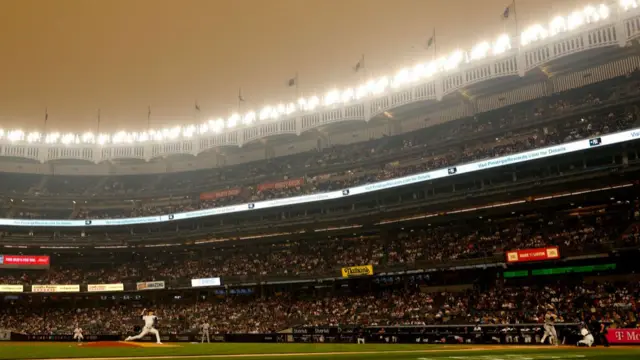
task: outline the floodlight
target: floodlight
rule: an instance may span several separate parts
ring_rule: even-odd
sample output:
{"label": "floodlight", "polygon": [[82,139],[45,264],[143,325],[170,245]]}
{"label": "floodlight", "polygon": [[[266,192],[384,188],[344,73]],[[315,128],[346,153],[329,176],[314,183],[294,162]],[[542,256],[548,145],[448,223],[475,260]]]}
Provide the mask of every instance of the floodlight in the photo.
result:
{"label": "floodlight", "polygon": [[578,28],[583,25],[585,21],[583,13],[577,11],[570,14],[567,19],[567,29],[569,30],[573,30]]}
{"label": "floodlight", "polygon": [[354,90],[351,88],[347,88],[347,89],[343,91],[341,96],[341,100],[343,103],[347,103],[351,101],[354,97]]}
{"label": "floodlight", "polygon": [[373,83],[373,85],[371,89],[371,93],[374,95],[379,95],[385,92],[386,91],[389,84],[389,79],[385,76],[384,76]]}
{"label": "floodlight", "polygon": [[237,114],[232,114],[227,120],[227,128],[235,128],[235,127],[237,124],[239,117]]}
{"label": "floodlight", "polygon": [[320,101],[318,97],[317,96],[313,96],[309,98],[307,102],[307,109],[311,111],[315,109],[320,103]]}
{"label": "floodlight", "polygon": [[368,92],[366,84],[365,85],[361,85],[357,88],[356,93],[356,99],[360,99],[365,97],[366,95],[367,97]]}
{"label": "floodlight", "polygon": [[254,111],[250,111],[244,116],[242,121],[244,125],[250,125],[254,122],[256,118],[256,114]]}
{"label": "floodlight", "polygon": [[461,50],[457,50],[452,53],[446,59],[444,63],[444,70],[447,71],[451,70],[456,69],[463,60],[464,58],[463,52]]}
{"label": "floodlight", "polygon": [[82,143],[91,144],[89,143],[94,143],[95,139],[94,134],[90,132],[87,132],[82,135]]}
{"label": "floodlight", "polygon": [[556,16],[550,23],[549,30],[550,35],[553,36],[558,34],[567,30],[567,25],[565,20],[566,19],[560,16]]}
{"label": "floodlight", "polygon": [[297,111],[295,104],[291,102],[286,105],[285,111],[286,115],[289,115]]}
{"label": "floodlight", "polygon": [[71,133],[67,133],[62,136],[60,142],[63,144],[67,145],[71,144],[75,142],[77,143],[76,135],[75,135]]}
{"label": "floodlight", "polygon": [[26,140],[28,143],[39,142],[41,137],[40,133],[36,132],[31,132],[26,136]]}
{"label": "floodlight", "polygon": [[503,53],[511,49],[511,45],[510,38],[507,34],[501,34],[496,40],[493,45],[492,54],[494,55],[498,55]]}
{"label": "floodlight", "polygon": [[103,145],[109,142],[110,140],[110,139],[109,135],[105,134],[100,134],[98,137],[98,144]]}
{"label": "floodlight", "polygon": [[410,74],[411,81],[416,81],[422,78],[427,76],[427,65],[423,63],[421,63],[414,66],[411,71],[411,76]]}
{"label": "floodlight", "polygon": [[486,57],[491,47],[488,42],[481,42],[473,47],[469,55],[469,60],[471,61],[478,60],[482,59]]}
{"label": "floodlight", "polygon": [[220,118],[218,118],[213,124],[214,133],[215,132],[220,132],[224,129],[225,125],[225,123],[224,119]]}
{"label": "floodlight", "polygon": [[25,135],[23,131],[21,130],[11,130],[13,131],[9,131],[7,135],[8,140],[13,141],[19,141],[24,140]]}
{"label": "floodlight", "polygon": [[[546,29],[545,29],[539,24],[535,24],[524,31],[521,35],[521,43],[524,47],[529,44],[546,38],[549,34]],[[557,20],[564,22],[564,19]]]}
{"label": "floodlight", "polygon": [[327,106],[331,106],[338,102],[340,97],[338,90],[330,90],[324,97],[324,105]]}
{"label": "floodlight", "polygon": [[623,9],[624,11],[628,11],[628,10],[637,8],[638,6],[638,1],[636,0],[620,0],[620,5]]}
{"label": "floodlight", "polygon": [[392,82],[392,87],[396,88],[402,86],[406,84],[410,81],[410,74],[409,70],[405,68],[406,69],[401,69],[395,76]]}
{"label": "floodlight", "polygon": [[608,6],[604,4],[600,4],[598,7],[598,12],[601,20],[606,19],[608,18],[610,14],[610,10]]}

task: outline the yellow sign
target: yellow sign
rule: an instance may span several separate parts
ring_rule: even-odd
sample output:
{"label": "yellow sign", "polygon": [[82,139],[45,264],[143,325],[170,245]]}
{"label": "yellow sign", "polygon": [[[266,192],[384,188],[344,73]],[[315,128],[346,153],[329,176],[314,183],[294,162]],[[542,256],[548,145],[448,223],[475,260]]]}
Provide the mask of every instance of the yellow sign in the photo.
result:
{"label": "yellow sign", "polygon": [[35,293],[52,293],[73,292],[80,292],[80,285],[31,285],[31,291]]}
{"label": "yellow sign", "polygon": [[23,285],[0,285],[0,293],[20,293],[24,291],[24,289]]}
{"label": "yellow sign", "polygon": [[87,285],[87,291],[90,292],[99,292],[120,291],[124,291],[124,286],[121,282],[117,284],[91,284]]}
{"label": "yellow sign", "polygon": [[371,265],[363,265],[365,266],[360,266],[346,267],[341,269],[343,278],[346,278],[358,276],[372,276],[373,274],[373,266]]}

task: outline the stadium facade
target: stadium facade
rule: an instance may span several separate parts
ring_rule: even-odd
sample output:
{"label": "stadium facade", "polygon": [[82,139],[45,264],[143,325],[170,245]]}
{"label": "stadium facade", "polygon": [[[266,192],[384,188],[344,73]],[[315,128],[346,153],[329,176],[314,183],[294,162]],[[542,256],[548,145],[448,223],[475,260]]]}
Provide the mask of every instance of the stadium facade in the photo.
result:
{"label": "stadium facade", "polygon": [[[585,9],[576,24],[576,14],[557,20],[547,30],[534,26],[519,37],[524,45],[510,49],[502,36],[494,45],[501,45],[494,57],[491,46],[476,48],[467,55],[457,53],[437,63],[433,73],[412,77],[431,65],[402,71],[393,79],[379,79],[364,88],[368,93],[358,98],[357,89],[347,100],[331,92],[324,98],[266,111],[264,121],[243,121],[246,117],[223,120],[206,126],[186,126],[176,131],[160,132],[162,139],[119,134],[101,142],[99,136],[9,134],[1,140],[0,171],[21,181],[30,176],[40,190],[53,177],[62,177],[69,192],[56,191],[55,184],[46,192],[8,190],[3,197],[8,210],[1,220],[0,291],[4,303],[0,326],[15,340],[69,340],[71,323],[88,319],[83,314],[120,309],[100,316],[115,316],[92,329],[96,339],[118,340],[132,326],[131,306],[152,306],[164,310],[173,341],[193,341],[197,333],[193,323],[209,318],[223,332],[222,341],[320,341],[320,337],[349,342],[364,331],[369,340],[383,342],[385,328],[401,341],[490,342],[519,334],[522,342],[536,337],[535,325],[503,326],[518,321],[532,322],[550,303],[561,309],[567,320],[563,337],[577,339],[576,322],[586,321],[585,313],[552,301],[549,288],[563,295],[582,291],[600,293],[622,300],[639,289],[630,285],[621,292],[601,284],[615,282],[637,283],[640,214],[640,56],[637,55],[640,13],[634,1]],[[92,194],[110,179],[186,176],[209,178],[211,168],[246,170],[253,161],[270,166],[287,157],[346,144],[347,154],[358,147],[359,140],[376,139],[383,145],[412,134],[434,142],[342,163],[291,169],[292,176],[204,181],[205,192],[200,188],[183,189],[181,184],[156,189]],[[123,201],[183,205],[183,197],[199,193],[198,201],[235,197],[234,201],[197,210],[172,208],[150,216],[111,216]],[[47,216],[29,220],[16,215],[16,211],[71,207],[68,218]],[[20,324],[31,324],[29,313],[47,312],[60,323],[53,331],[49,326],[26,328]],[[255,200],[243,193],[245,187],[286,192]],[[107,215],[81,218],[77,206],[91,206]],[[367,308],[374,303],[379,314],[403,302],[408,308],[382,317]],[[489,328],[480,339],[469,319]],[[292,190],[314,178],[316,189]],[[611,320],[626,326],[634,322],[631,315]],[[440,307],[436,315],[420,307],[428,302]],[[510,300],[494,309],[491,296]],[[286,313],[296,320],[288,322],[270,315]],[[333,297],[339,301],[309,301],[308,298]],[[298,308],[315,309],[298,318]],[[462,321],[464,325],[448,326],[449,321]],[[74,186],[89,179],[90,187]],[[465,304],[471,295],[477,304]],[[536,291],[524,287],[536,283]]]}

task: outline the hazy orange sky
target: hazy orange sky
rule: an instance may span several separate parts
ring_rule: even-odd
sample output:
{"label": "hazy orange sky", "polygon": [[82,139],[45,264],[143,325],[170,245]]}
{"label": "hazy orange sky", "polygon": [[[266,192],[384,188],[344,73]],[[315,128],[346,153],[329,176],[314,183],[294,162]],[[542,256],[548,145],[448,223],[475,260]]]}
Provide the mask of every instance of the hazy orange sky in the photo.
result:
{"label": "hazy orange sky", "polygon": [[[97,109],[101,109],[101,130],[141,130],[147,128],[147,106],[151,106],[153,127],[191,123],[196,115],[193,103],[199,102],[202,117],[226,117],[237,109],[237,89],[242,86],[245,99],[244,110],[258,109],[266,104],[295,98],[295,90],[285,87],[286,81],[298,72],[301,93],[320,95],[331,88],[357,84],[362,78],[352,70],[363,52],[368,75],[386,74],[433,56],[423,48],[434,27],[437,32],[438,51],[443,53],[458,47],[465,49],[482,40],[490,40],[506,29],[513,31],[514,23],[499,20],[509,0],[133,0],[0,0],[0,127],[43,130],[45,107],[49,115],[47,130],[76,131],[96,130]],[[517,12],[520,29],[539,21],[546,22],[556,15],[565,15],[576,6],[588,5],[587,1],[518,0]]]}

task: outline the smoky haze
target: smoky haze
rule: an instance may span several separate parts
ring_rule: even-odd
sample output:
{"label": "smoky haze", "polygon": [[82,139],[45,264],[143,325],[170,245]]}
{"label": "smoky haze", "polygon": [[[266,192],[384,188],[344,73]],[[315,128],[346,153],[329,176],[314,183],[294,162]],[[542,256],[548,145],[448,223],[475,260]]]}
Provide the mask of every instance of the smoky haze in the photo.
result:
{"label": "smoky haze", "polygon": [[[299,92],[303,95],[321,94],[334,87],[352,86],[372,76],[392,73],[404,66],[431,59],[433,54],[424,47],[435,26],[438,53],[442,55],[456,48],[467,49],[480,41],[493,39],[502,32],[516,32],[513,20],[501,21],[500,16],[511,0],[455,1],[426,0],[47,0],[0,0],[0,127],[43,131],[46,108],[49,115],[46,130],[73,131],[96,131],[98,108],[101,114],[101,131],[142,130],[147,128],[148,105],[151,109],[151,126],[160,127],[196,122],[197,118],[226,117],[238,109],[238,88],[243,88],[244,110],[257,110],[269,103],[293,100],[296,96],[295,90],[286,86],[288,79],[299,73]],[[516,3],[519,30],[535,22],[546,23],[553,17],[587,5],[585,1],[520,0]],[[355,74],[352,68],[364,53],[366,70]],[[195,110],[196,100],[201,108],[199,115]]]}

